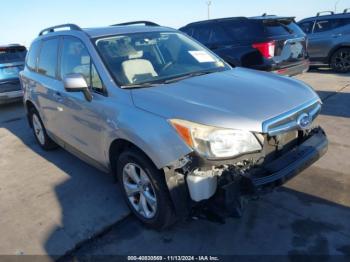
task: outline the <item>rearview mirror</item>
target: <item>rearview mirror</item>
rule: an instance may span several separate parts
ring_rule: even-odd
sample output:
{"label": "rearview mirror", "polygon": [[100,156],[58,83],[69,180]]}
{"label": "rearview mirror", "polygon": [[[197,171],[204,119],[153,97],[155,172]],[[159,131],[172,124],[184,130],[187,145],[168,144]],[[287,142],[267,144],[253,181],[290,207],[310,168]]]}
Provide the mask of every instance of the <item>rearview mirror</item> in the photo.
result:
{"label": "rearview mirror", "polygon": [[87,101],[91,101],[92,100],[92,96],[87,83],[83,75],[81,74],[68,74],[70,75],[66,75],[63,80],[64,84],[64,87],[67,92],[82,92],[84,95]]}

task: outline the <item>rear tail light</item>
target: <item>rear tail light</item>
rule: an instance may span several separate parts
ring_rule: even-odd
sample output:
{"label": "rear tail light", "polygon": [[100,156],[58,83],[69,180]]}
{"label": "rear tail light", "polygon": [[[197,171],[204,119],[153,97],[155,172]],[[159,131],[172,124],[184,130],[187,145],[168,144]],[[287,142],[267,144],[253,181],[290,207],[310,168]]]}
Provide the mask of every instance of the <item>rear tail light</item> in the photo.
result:
{"label": "rear tail light", "polygon": [[256,43],[252,45],[253,47],[254,48],[258,50],[265,58],[269,59],[273,57],[274,57],[275,51],[275,42],[273,41],[269,42],[261,43]]}

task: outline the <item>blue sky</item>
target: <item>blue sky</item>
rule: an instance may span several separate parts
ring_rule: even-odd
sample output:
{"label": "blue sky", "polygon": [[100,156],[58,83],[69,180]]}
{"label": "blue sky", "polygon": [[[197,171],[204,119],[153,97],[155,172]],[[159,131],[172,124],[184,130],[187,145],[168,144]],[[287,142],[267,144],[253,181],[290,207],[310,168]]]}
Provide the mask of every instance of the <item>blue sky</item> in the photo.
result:
{"label": "blue sky", "polygon": [[[53,25],[65,23],[76,23],[82,27],[87,27],[102,26],[125,21],[138,20],[150,20],[168,26],[177,28],[189,22],[206,19],[207,15],[207,11],[206,0],[178,0],[174,1],[156,0],[62,0],[55,1],[33,0],[6,0],[1,2],[0,17],[0,44],[13,43],[18,43],[29,45],[41,29]],[[334,5],[338,0],[212,0],[211,13],[211,17],[215,18],[233,16],[249,16],[258,15],[263,13],[295,16],[299,19],[314,15],[317,11],[324,10],[334,10]],[[338,11],[340,11],[350,6],[350,0],[339,0]]]}

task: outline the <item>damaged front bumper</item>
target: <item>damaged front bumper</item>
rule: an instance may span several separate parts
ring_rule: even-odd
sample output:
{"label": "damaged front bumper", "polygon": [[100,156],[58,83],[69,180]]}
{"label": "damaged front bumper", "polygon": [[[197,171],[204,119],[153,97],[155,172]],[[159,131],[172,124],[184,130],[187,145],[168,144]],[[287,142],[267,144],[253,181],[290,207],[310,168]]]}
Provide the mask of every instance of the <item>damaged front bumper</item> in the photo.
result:
{"label": "damaged front bumper", "polygon": [[[328,141],[326,135],[322,129],[318,127],[306,133],[300,131],[296,143],[290,148],[272,159],[267,158],[258,164],[259,160],[252,164],[252,158],[220,161],[208,161],[195,154],[188,157],[187,161],[181,160],[181,167],[168,168],[164,170],[170,194],[174,204],[176,212],[180,215],[188,213],[195,204],[209,199],[218,198],[227,206],[233,205],[240,196],[262,194],[281,185],[298,174],[318,160],[326,153],[328,146]],[[253,157],[258,159],[265,158],[261,154]]]}
{"label": "damaged front bumper", "polygon": [[251,182],[251,184],[255,191],[260,191],[265,188],[279,186],[295,176],[311,165],[323,156],[327,152],[328,146],[328,141],[326,136],[322,129],[319,128],[312,133],[304,142],[275,160],[263,166],[263,170],[259,170],[256,172],[252,171],[244,176]]}

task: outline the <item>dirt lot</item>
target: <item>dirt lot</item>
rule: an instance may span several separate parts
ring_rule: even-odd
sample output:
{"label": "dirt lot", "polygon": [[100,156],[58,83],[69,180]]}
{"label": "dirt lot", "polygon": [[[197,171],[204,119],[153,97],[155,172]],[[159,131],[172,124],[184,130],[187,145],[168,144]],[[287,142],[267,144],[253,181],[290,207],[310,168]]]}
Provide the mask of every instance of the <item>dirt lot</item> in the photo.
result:
{"label": "dirt lot", "polygon": [[[213,254],[217,255],[230,254],[238,255],[277,254],[282,255],[305,254],[320,254],[324,255],[343,254],[350,256],[350,84],[350,75],[337,75],[327,71],[314,71],[298,77],[316,89],[324,101],[324,109],[316,122],[324,127],[329,136],[330,144],[328,153],[325,157],[303,173],[275,192],[249,204],[242,219],[227,219],[225,225],[202,220],[179,223],[171,229],[161,233],[146,229],[131,216],[121,199],[119,191],[109,175],[103,174],[61,149],[48,153],[41,150],[36,144],[27,124],[21,104],[0,107],[0,245],[0,254],[39,254],[62,255],[75,248],[77,244],[85,242],[73,255],[182,254]],[[99,237],[85,241],[102,232]]]}

